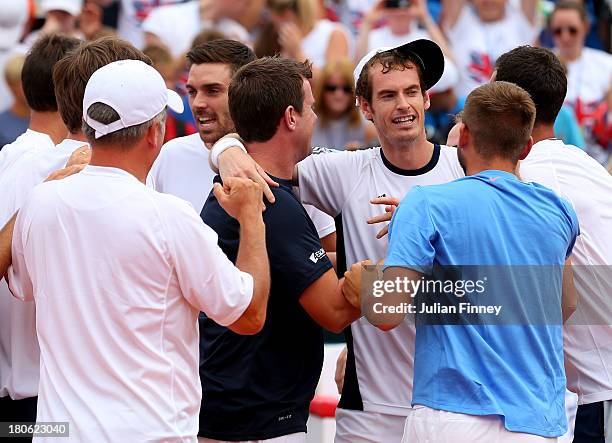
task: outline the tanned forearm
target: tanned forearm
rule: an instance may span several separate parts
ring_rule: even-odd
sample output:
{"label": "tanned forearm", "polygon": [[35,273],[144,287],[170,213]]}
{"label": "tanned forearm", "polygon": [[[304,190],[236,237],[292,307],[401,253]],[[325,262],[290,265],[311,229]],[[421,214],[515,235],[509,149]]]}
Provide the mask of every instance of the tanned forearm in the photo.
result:
{"label": "tanned forearm", "polygon": [[354,307],[346,300],[342,291],[344,281],[344,277],[338,281],[338,285],[333,298],[330,302],[332,310],[333,325],[337,328],[331,331],[339,333],[354,321],[361,317],[361,310]]}
{"label": "tanned forearm", "polygon": [[7,271],[12,262],[11,255],[11,249],[13,233],[17,212],[6,224],[0,231],[0,277],[6,276]]}
{"label": "tanned forearm", "polygon": [[270,287],[270,271],[265,239],[265,227],[260,213],[250,217],[246,217],[240,221],[240,243],[236,262],[236,266],[242,271],[250,274],[253,278],[254,283],[252,300],[239,321],[234,324],[231,329],[238,333],[251,334],[259,332],[265,321],[266,315],[266,309]]}

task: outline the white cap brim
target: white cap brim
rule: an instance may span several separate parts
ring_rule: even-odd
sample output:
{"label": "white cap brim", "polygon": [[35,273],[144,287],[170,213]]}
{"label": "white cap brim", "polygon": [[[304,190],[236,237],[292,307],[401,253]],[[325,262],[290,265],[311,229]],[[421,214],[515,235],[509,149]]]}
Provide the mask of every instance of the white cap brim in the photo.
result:
{"label": "white cap brim", "polygon": [[178,114],[182,114],[184,110],[184,104],[179,94],[173,90],[168,89],[168,101],[167,105],[170,109]]}

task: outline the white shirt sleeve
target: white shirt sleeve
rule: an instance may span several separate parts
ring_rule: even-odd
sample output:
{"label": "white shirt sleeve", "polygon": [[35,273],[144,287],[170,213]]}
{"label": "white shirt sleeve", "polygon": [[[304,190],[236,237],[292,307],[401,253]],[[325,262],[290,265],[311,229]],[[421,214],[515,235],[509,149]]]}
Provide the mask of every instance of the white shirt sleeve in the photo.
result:
{"label": "white shirt sleeve", "polygon": [[306,211],[311,219],[317,230],[318,235],[320,239],[325,237],[335,232],[336,231],[334,219],[330,216],[310,205],[304,205]]}
{"label": "white shirt sleeve", "polygon": [[27,207],[23,207],[18,213],[14,229],[12,241],[12,264],[7,271],[9,288],[14,296],[23,301],[28,301],[33,300],[33,285],[30,276],[28,272],[24,254],[25,244],[28,237],[29,227],[31,219]]}
{"label": "white shirt sleeve", "polygon": [[173,202],[166,212],[166,227],[169,243],[169,250],[183,296],[195,307],[219,324],[225,326],[231,325],[242,315],[251,302],[254,284],[252,276],[237,269],[218,246],[216,233],[202,221],[188,204],[172,196],[168,196]]}
{"label": "white shirt sleeve", "polygon": [[312,154],[298,164],[299,196],[303,204],[309,204],[329,215],[335,217],[341,212],[361,172],[362,161],[371,153],[364,151],[336,151],[327,149],[315,148]]}

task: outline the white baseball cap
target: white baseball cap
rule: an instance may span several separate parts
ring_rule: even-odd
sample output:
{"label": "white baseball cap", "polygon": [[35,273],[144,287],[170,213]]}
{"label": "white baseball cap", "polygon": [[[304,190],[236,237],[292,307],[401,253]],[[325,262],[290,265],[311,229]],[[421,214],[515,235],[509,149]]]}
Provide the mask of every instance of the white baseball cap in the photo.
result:
{"label": "white baseball cap", "polygon": [[[178,113],[182,113],[184,109],[183,103],[180,97],[175,91],[168,89],[162,76],[152,67],[141,61],[133,60],[121,60],[106,65],[94,72],[86,85],[83,103],[83,119],[95,132],[96,139],[124,128],[144,123],[152,119],[167,107]],[[120,119],[109,124],[103,124],[89,117],[87,113],[91,105],[99,102],[111,107],[120,115]]]}
{"label": "white baseball cap", "polygon": [[74,16],[79,15],[83,6],[83,0],[41,0],[40,6],[41,8],[41,12],[45,14],[50,11],[57,10],[64,11]]}
{"label": "white baseball cap", "polygon": [[19,41],[24,31],[24,27],[28,19],[29,11],[28,0],[11,0],[2,4],[2,12],[0,15],[0,49],[12,49]]}

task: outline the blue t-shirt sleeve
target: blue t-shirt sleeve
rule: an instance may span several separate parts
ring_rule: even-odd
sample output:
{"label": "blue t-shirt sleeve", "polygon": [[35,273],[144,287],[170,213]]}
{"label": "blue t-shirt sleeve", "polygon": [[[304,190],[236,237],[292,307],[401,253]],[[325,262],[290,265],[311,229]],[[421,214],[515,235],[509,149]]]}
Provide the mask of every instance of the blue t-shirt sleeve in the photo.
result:
{"label": "blue t-shirt sleeve", "polygon": [[422,187],[416,186],[402,200],[391,221],[389,232],[389,246],[387,256],[385,260],[385,267],[396,266],[409,268],[424,273],[430,273],[433,265],[435,255],[434,240],[436,233],[425,191]]}
{"label": "blue t-shirt sleeve", "polygon": [[562,204],[563,204],[568,221],[569,225],[569,245],[566,254],[566,259],[570,257],[577,238],[580,234],[580,230],[578,218],[576,213],[570,204],[562,199]]}
{"label": "blue t-shirt sleeve", "polygon": [[282,292],[292,298],[299,299],[304,290],[325,273],[332,268],[332,264],[323,249],[315,227],[302,205],[296,199],[278,191],[276,203],[267,205],[267,209],[264,213],[264,219],[266,226],[266,240],[270,262],[273,284],[282,287]]}

